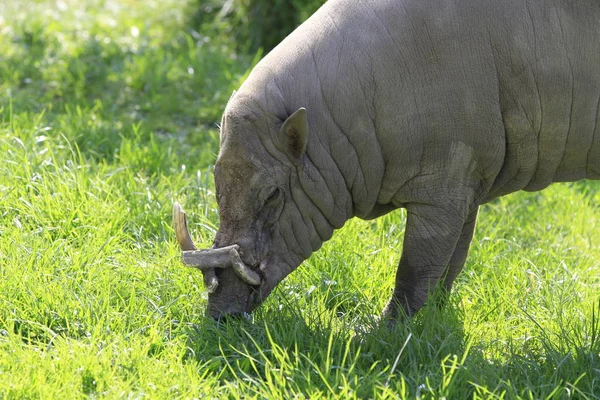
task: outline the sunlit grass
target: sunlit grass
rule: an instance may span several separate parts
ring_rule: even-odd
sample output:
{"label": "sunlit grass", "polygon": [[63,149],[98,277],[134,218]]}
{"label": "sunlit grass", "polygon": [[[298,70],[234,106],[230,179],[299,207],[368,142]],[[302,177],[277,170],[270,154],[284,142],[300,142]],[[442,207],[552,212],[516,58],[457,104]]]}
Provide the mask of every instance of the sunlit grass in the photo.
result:
{"label": "sunlit grass", "polygon": [[600,184],[592,182],[553,186],[541,193],[519,193],[483,206],[467,265],[446,308],[427,307],[414,320],[390,329],[378,325],[377,318],[390,293],[402,242],[405,215],[401,210],[371,222],[352,220],[280,286],[251,319],[218,325],[204,317],[206,295],[199,272],[181,267],[169,220],[172,200],[181,201],[188,212],[192,232],[200,246],[209,246],[218,223],[211,172],[218,144],[217,121],[231,90],[239,84],[253,58],[235,54],[233,42],[212,25],[197,31],[187,26],[188,6],[176,1],[60,1],[0,2],[0,346],[0,398],[78,398],[82,397],[135,398],[415,398],[600,398],[599,214]]}

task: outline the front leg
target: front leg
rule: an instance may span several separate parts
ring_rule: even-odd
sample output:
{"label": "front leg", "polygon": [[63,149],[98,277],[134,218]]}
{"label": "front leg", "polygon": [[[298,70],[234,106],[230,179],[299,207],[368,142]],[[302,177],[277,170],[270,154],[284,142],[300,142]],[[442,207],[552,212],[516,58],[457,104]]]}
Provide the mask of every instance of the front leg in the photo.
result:
{"label": "front leg", "polygon": [[[402,256],[397,271],[395,288],[392,296],[383,313],[384,318],[394,321],[402,314],[411,316],[423,306],[431,292],[445,275],[464,227],[473,213],[467,199],[463,202],[459,200],[459,204],[451,202],[439,205],[425,204],[411,204],[407,206],[407,218]],[[452,275],[455,271],[449,271]]]}

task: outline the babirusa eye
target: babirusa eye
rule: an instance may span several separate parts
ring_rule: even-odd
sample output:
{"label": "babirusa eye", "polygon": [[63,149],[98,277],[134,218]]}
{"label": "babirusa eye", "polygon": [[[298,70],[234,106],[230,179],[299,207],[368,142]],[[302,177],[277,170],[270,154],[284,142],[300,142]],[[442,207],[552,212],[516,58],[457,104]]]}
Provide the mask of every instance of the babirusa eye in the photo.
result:
{"label": "babirusa eye", "polygon": [[274,187],[267,198],[266,197],[265,203],[266,203],[277,200],[280,197],[281,193],[281,189],[278,187]]}

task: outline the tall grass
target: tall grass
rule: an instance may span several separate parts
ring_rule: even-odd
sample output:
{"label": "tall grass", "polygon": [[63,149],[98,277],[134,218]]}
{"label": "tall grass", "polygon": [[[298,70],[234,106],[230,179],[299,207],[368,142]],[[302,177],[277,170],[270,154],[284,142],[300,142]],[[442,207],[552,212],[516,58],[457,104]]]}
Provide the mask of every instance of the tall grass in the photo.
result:
{"label": "tall grass", "polygon": [[371,222],[352,220],[281,285],[251,319],[220,325],[204,317],[206,295],[199,272],[181,267],[169,220],[172,200],[182,201],[190,216],[190,228],[199,245],[209,245],[218,223],[211,170],[218,144],[217,122],[225,102],[254,60],[237,52],[234,41],[211,23],[190,27],[187,18],[196,4],[167,1],[145,1],[143,8],[134,0],[41,1],[0,2],[0,389],[0,398],[407,398],[590,399],[600,397],[599,283],[598,264],[600,184],[592,182],[553,186],[541,193],[511,195],[483,207],[468,263],[446,308],[426,307],[414,320],[390,329],[378,325],[377,317],[391,290],[405,223],[401,210]]}

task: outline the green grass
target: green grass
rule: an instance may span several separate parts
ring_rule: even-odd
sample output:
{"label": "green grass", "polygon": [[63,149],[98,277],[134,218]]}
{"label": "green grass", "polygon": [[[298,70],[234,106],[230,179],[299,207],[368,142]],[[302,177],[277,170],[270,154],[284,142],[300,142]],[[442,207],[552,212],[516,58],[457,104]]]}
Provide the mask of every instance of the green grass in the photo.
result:
{"label": "green grass", "polygon": [[412,321],[389,331],[375,321],[391,290],[404,227],[404,213],[399,211],[372,222],[352,220],[284,282],[250,320],[218,325],[202,316],[207,299],[199,272],[181,266],[169,219],[173,200],[181,201],[189,213],[191,230],[200,245],[209,245],[218,223],[211,171],[218,145],[217,123],[226,100],[254,62],[252,57],[238,54],[226,28],[210,24],[193,31],[189,23],[190,7],[181,1],[90,0],[34,1],[0,1],[0,398],[412,398],[585,399],[600,398],[599,206],[600,184],[592,182],[553,186],[541,193],[511,195],[483,207],[468,262],[446,309],[426,308]]}

